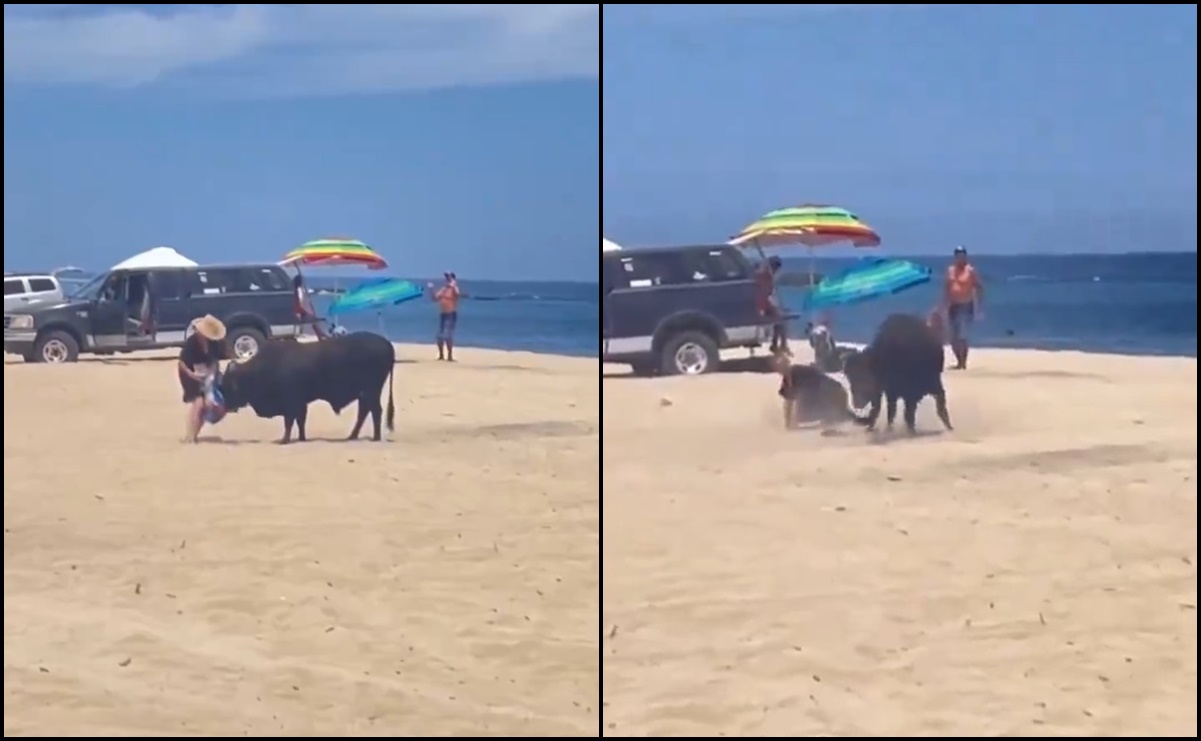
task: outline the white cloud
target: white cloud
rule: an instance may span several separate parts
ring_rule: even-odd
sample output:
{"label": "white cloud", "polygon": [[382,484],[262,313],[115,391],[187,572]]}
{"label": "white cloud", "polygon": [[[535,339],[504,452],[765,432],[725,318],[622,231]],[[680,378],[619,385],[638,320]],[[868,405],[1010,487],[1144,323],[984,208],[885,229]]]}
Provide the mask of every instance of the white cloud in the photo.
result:
{"label": "white cloud", "polygon": [[901,9],[916,9],[933,7],[925,4],[629,4],[606,4],[604,17],[606,21],[633,24],[652,24],[666,26],[691,26],[727,22],[769,22],[797,18],[835,14],[889,11]]}
{"label": "white cloud", "polygon": [[128,87],[150,84],[219,85],[233,94],[316,95],[411,90],[595,77],[599,67],[599,5],[462,4],[458,5],[402,4],[179,5],[139,6],[63,4],[4,5],[4,75],[6,84],[83,84]]}

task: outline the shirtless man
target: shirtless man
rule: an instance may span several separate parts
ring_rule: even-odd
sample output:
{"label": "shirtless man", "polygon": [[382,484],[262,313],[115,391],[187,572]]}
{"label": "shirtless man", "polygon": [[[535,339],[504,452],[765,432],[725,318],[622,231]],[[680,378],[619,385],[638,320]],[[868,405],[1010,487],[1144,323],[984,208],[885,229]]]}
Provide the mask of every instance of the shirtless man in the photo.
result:
{"label": "shirtless man", "polygon": [[982,316],[983,285],[975,268],[969,263],[966,249],[962,246],[957,246],[954,251],[953,261],[947,270],[944,288],[944,305],[950,338],[950,345],[956,361],[954,368],[960,370],[967,368],[970,332],[973,322]]}
{"label": "shirtless man", "polygon": [[438,360],[453,362],[454,340],[454,335],[457,323],[457,309],[461,294],[457,281],[457,276],[452,272],[445,272],[443,285],[435,289],[433,283],[429,285],[431,299],[439,304],[439,324],[437,338]]}

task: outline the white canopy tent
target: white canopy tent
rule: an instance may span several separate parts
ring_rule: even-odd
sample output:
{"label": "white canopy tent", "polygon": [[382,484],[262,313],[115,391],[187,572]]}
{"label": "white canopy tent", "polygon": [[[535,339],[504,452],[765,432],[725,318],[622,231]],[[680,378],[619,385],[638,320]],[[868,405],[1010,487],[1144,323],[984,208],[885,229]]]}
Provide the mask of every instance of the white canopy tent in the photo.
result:
{"label": "white canopy tent", "polygon": [[173,248],[163,246],[154,248],[130,257],[112,267],[113,270],[146,270],[168,268],[181,268],[198,267],[198,263],[182,255]]}
{"label": "white canopy tent", "polygon": [[602,253],[621,251],[622,247],[614,242],[613,242],[602,237],[601,243]]}

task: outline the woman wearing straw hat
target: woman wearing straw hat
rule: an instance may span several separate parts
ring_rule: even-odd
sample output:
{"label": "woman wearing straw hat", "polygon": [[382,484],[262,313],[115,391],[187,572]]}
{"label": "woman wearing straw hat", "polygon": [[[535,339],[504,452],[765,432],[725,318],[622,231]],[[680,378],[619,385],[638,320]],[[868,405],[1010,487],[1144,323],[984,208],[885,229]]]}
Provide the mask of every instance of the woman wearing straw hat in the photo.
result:
{"label": "woman wearing straw hat", "polygon": [[204,421],[205,401],[204,380],[217,371],[219,362],[224,356],[223,342],[226,335],[226,329],[223,323],[210,314],[193,321],[190,327],[191,333],[186,340],[179,356],[178,374],[183,394],[182,399],[187,406],[185,442],[196,442]]}

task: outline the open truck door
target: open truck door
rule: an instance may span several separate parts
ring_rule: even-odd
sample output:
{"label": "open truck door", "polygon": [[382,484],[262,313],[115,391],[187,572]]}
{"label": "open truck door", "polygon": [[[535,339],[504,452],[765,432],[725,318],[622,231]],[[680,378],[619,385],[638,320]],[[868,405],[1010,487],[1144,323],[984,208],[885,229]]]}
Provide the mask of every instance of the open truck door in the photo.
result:
{"label": "open truck door", "polygon": [[98,351],[123,351],[154,346],[156,331],[155,325],[157,306],[149,272],[114,271],[107,280],[97,299],[92,316],[92,332],[94,344]]}

